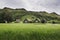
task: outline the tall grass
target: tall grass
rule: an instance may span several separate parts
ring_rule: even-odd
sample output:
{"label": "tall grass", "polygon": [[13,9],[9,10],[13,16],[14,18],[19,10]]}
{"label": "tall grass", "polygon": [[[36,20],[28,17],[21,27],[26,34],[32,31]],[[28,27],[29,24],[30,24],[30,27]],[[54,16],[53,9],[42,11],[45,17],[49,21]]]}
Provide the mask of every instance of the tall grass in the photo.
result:
{"label": "tall grass", "polygon": [[58,24],[24,24],[20,23],[22,24],[0,24],[0,40],[60,40],[60,25]]}

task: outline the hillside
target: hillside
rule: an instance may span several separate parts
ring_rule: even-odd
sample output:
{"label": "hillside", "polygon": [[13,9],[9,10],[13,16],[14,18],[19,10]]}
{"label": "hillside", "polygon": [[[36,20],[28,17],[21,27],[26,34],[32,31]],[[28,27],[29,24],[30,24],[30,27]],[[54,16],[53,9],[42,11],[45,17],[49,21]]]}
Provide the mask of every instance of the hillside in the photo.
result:
{"label": "hillside", "polygon": [[[7,20],[7,21],[10,21],[11,18],[11,21],[14,20],[18,18],[22,21],[22,19],[25,17],[26,18],[26,17],[30,18],[29,17],[39,18],[39,19],[46,19],[47,21],[51,21],[51,20],[57,20],[57,21],[60,21],[60,15],[58,15],[57,13],[53,12],[52,13],[49,13],[45,11],[35,12],[35,11],[28,11],[25,9],[23,8],[12,9],[12,8],[5,7],[6,8],[0,9],[0,22],[3,21]],[[32,15],[32,16],[29,15]],[[25,16],[27,16],[25,17]],[[29,16],[29,17],[28,16]]]}

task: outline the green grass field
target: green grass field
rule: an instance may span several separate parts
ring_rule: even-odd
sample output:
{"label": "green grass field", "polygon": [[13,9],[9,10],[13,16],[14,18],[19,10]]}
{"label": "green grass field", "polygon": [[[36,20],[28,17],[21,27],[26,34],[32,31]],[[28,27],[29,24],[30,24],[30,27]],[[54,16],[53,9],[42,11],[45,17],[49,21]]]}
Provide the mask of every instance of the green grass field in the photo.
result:
{"label": "green grass field", "polygon": [[60,40],[60,24],[30,24],[16,23],[12,23],[10,24],[0,24],[0,40]]}

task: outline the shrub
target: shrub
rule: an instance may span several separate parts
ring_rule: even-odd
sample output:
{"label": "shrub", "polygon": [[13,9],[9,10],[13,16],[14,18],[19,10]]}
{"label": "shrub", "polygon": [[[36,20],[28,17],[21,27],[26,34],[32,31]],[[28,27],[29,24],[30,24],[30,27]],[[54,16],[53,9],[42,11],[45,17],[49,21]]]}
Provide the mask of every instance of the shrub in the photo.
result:
{"label": "shrub", "polygon": [[57,22],[53,21],[51,22],[54,24]]}
{"label": "shrub", "polygon": [[46,19],[41,19],[41,23],[47,23]]}

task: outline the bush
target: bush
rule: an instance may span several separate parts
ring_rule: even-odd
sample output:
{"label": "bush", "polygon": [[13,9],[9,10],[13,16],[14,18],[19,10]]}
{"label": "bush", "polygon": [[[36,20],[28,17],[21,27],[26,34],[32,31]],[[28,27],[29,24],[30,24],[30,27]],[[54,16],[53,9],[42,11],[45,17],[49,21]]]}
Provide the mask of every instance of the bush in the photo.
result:
{"label": "bush", "polygon": [[53,24],[60,24],[60,21],[52,21]]}
{"label": "bush", "polygon": [[57,22],[53,21],[51,22],[54,24]]}
{"label": "bush", "polygon": [[42,19],[41,22],[42,23],[47,23],[46,19]]}

